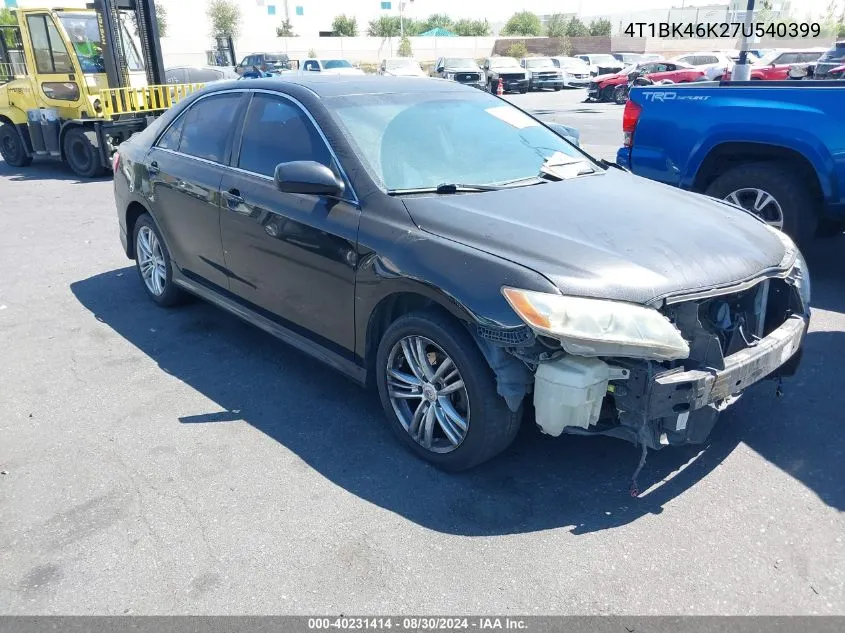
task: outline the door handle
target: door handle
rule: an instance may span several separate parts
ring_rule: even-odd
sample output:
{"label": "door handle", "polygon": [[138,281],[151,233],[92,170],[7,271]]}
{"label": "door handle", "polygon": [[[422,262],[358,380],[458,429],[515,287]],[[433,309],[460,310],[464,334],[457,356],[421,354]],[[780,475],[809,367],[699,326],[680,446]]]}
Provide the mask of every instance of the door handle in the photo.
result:
{"label": "door handle", "polygon": [[159,165],[156,161],[152,161],[147,167],[148,173],[151,176],[157,175],[160,171]]}
{"label": "door handle", "polygon": [[233,188],[226,191],[222,192],[222,196],[226,201],[228,206],[234,210],[234,207],[244,203],[244,199],[242,198],[238,189]]}

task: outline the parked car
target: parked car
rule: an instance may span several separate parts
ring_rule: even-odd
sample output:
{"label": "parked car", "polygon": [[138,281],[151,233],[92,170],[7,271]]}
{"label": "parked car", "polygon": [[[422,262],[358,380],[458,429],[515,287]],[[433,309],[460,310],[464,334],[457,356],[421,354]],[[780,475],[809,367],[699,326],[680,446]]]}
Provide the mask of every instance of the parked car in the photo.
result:
{"label": "parked car", "polygon": [[835,79],[840,77],[830,77],[829,74],[836,68],[845,64],[845,41],[837,41],[834,46],[824,52],[815,64],[813,75],[815,79]]}
{"label": "parked car", "polygon": [[676,57],[671,61],[679,62],[698,69],[702,71],[708,80],[717,80],[726,74],[731,72],[735,63],[729,56],[721,52],[712,51],[708,52],[696,52]]}
{"label": "parked car", "polygon": [[589,65],[581,59],[573,57],[558,56],[551,58],[555,66],[562,71],[563,87],[586,87],[589,83],[591,78]]}
{"label": "parked car", "polygon": [[618,73],[627,65],[622,63],[610,54],[581,54],[575,56],[590,65],[590,74],[594,76],[601,75]]}
{"label": "parked car", "polygon": [[600,101],[612,101],[614,97],[614,91],[617,86],[627,84],[630,73],[637,72],[642,76],[649,78],[656,83],[665,80],[675,83],[684,83],[704,79],[706,75],[700,70],[679,62],[660,61],[658,62],[643,62],[630,66],[619,73],[594,77],[588,87],[588,99]]}
{"label": "parked car", "polygon": [[437,59],[431,73],[432,76],[450,80],[478,88],[486,89],[486,82],[484,74],[482,70],[474,59],[467,58],[442,57]]}
{"label": "parked car", "polygon": [[760,59],[751,68],[750,79],[755,80],[787,80],[790,65],[817,61],[824,53],[826,49],[820,48],[813,49],[781,51],[774,51]]}
{"label": "parked car", "polygon": [[564,85],[563,80],[563,71],[555,65],[554,61],[548,57],[528,57],[520,59],[520,66],[526,70],[529,76],[528,90],[533,91],[549,88],[558,91],[562,89]]}
{"label": "parked car", "polygon": [[301,72],[308,73],[320,73],[328,75],[365,75],[364,71],[354,65],[349,61],[345,59],[325,59],[309,58],[302,61],[300,66]]}
{"label": "parked car", "polygon": [[715,86],[706,84],[632,89],[623,118],[625,144],[618,152],[616,161],[637,174],[668,184],[723,199],[743,207],[777,228],[781,228],[800,243],[808,243],[815,233],[836,234],[845,228],[845,177],[840,158],[845,154],[845,137],[841,132],[841,105],[845,90],[807,82],[784,81]]}
{"label": "parked car", "polygon": [[530,73],[523,69],[515,58],[500,56],[485,58],[482,67],[485,74],[487,90],[493,93],[497,92],[499,81],[501,78],[504,92],[515,92],[526,93],[529,85]]}
{"label": "parked car", "polygon": [[289,56],[285,53],[277,53],[261,52],[248,55],[235,67],[235,71],[240,75],[242,75],[249,70],[256,69],[262,72],[271,72],[283,69],[290,69],[291,62]]}
{"label": "parked car", "polygon": [[401,57],[397,58],[383,59],[379,67],[378,74],[382,75],[391,76],[422,77],[428,76],[424,72],[419,62],[409,57]]}
{"label": "parked car", "polygon": [[809,288],[805,261],[788,237],[734,206],[648,181],[590,157],[528,114],[491,94],[456,83],[381,77],[301,76],[214,84],[186,98],[119,147],[115,160],[114,191],[123,249],[136,263],[140,284],[151,301],[161,306],[176,306],[188,292],[213,303],[363,383],[376,386],[392,431],[417,455],[445,469],[465,469],[504,451],[518,433],[526,397],[533,401],[534,420],[546,434],[610,435],[652,448],[705,441],[719,413],[752,383],[794,372],[809,317]]}
{"label": "parked car", "polygon": [[172,84],[210,83],[216,81],[234,79],[238,79],[239,75],[233,68],[213,66],[180,66],[166,69],[165,74],[166,82]]}
{"label": "parked car", "polygon": [[615,52],[610,54],[617,60],[626,66],[634,64],[643,61],[643,55],[639,53],[629,52]]}

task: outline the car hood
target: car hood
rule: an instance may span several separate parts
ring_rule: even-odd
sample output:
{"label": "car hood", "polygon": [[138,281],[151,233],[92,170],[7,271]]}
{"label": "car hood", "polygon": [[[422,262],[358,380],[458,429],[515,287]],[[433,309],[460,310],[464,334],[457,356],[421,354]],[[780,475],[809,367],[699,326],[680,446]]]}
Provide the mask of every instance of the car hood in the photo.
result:
{"label": "car hood", "polygon": [[421,70],[407,69],[402,70],[385,70],[384,74],[388,76],[405,77],[424,77],[426,76]]}
{"label": "car hood", "polygon": [[614,73],[610,74],[607,74],[595,76],[592,81],[600,83],[608,80],[615,79],[624,78],[624,76],[619,73]]}
{"label": "car hood", "polygon": [[523,73],[526,71],[521,66],[517,65],[509,67],[502,67],[492,68],[490,72],[501,73]]}
{"label": "car hood", "polygon": [[565,294],[611,299],[645,304],[668,295],[726,286],[753,278],[782,264],[786,249],[778,236],[752,215],[727,204],[612,169],[598,175],[491,192],[403,198],[412,219],[422,230],[526,266],[545,276]]}
{"label": "car hood", "polygon": [[443,72],[480,72],[480,68],[476,67],[464,66],[448,66],[443,68]]}

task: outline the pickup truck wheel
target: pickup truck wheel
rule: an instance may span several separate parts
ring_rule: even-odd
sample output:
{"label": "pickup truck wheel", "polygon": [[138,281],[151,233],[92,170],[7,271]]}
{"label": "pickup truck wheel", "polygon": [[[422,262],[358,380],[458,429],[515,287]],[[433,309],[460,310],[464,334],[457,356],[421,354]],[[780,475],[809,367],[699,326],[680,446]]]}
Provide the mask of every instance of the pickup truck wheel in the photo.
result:
{"label": "pickup truck wheel", "polygon": [[101,176],[106,172],[100,161],[99,150],[97,144],[95,132],[76,127],[67,131],[63,141],[65,160],[74,172],[81,177],[90,178]]}
{"label": "pickup truck wheel", "polygon": [[29,166],[32,162],[32,157],[27,155],[23,142],[19,133],[14,127],[8,124],[0,124],[0,154],[5,162],[11,166],[16,167],[24,167]]}
{"label": "pickup truck wheel", "polygon": [[381,401],[393,429],[401,441],[418,456],[444,470],[455,471],[468,469],[493,457],[509,446],[518,431],[522,410],[513,413],[497,393],[495,378],[491,369],[467,331],[449,316],[438,312],[428,311],[408,314],[396,320],[385,333],[380,342],[377,354],[377,382]]}
{"label": "pickup truck wheel", "polygon": [[805,243],[813,237],[819,220],[815,211],[816,205],[809,187],[785,165],[774,163],[752,163],[733,168],[720,176],[706,189],[705,194],[733,203],[753,213],[771,225],[783,230],[799,243]]}

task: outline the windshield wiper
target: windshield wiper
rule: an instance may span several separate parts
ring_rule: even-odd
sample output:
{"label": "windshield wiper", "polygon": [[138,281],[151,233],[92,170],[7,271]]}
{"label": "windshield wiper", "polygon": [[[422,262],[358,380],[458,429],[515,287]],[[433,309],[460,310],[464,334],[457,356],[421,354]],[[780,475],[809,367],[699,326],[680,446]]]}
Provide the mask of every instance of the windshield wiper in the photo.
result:
{"label": "windshield wiper", "polygon": [[397,195],[427,193],[446,194],[453,194],[467,192],[474,192],[495,191],[507,188],[506,186],[447,183],[443,183],[435,187],[428,187],[405,189],[392,189],[387,192],[390,195]]}

